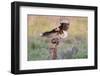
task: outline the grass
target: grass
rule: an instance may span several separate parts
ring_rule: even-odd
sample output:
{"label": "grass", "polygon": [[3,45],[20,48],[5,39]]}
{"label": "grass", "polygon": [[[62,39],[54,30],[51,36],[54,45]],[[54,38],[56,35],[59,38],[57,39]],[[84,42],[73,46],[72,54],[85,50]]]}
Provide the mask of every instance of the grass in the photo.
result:
{"label": "grass", "polygon": [[28,60],[39,60],[48,59],[48,54],[49,56],[47,49],[48,51],[48,46],[46,42],[46,41],[40,39],[35,37],[36,38],[30,38],[28,42],[29,43],[28,48]]}
{"label": "grass", "polygon": [[[70,27],[68,31],[69,36],[59,44],[57,52],[57,59],[81,59],[88,58],[88,51],[87,47],[88,43],[87,38],[87,17],[67,17],[70,21]],[[38,35],[42,32],[47,31],[55,27],[57,25],[55,25],[59,18],[59,16],[35,16],[29,15],[28,18],[28,59],[29,61],[36,60],[49,60],[51,59],[50,56],[48,44],[50,42],[46,39],[48,38],[41,37]]]}
{"label": "grass", "polygon": [[[88,54],[87,51],[87,41],[84,39],[80,40],[80,41],[76,39],[70,39],[70,38],[66,40],[65,39],[64,44],[62,41],[61,45],[58,46],[57,57],[59,59],[74,59],[87,58],[88,57],[87,54]],[[30,39],[29,39],[28,43],[29,41],[28,50],[28,58],[29,62],[31,60],[50,60],[50,55],[48,45],[48,41],[47,43],[46,39],[37,37],[38,38],[34,37]]]}

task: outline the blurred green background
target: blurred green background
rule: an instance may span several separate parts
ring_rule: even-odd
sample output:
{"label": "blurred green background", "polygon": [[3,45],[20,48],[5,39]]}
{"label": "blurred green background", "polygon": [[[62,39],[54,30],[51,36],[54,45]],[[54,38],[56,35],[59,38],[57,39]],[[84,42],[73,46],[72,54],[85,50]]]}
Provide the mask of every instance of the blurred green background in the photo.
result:
{"label": "blurred green background", "polygon": [[[28,54],[27,52],[28,56],[28,61],[37,60],[51,60],[48,46],[49,46],[48,42],[49,42],[47,38],[41,37],[40,38],[40,33],[44,32],[49,31],[58,26],[59,26],[60,20],[61,17],[59,16],[41,16],[29,15],[27,16],[28,24]],[[70,26],[68,30],[68,37],[60,43],[60,44],[57,51],[57,59],[83,59],[88,57],[88,45],[87,40],[88,34],[87,30],[88,32],[88,18],[86,17],[69,16],[68,16],[65,16],[67,17],[63,17],[67,20],[69,20],[70,24]]]}

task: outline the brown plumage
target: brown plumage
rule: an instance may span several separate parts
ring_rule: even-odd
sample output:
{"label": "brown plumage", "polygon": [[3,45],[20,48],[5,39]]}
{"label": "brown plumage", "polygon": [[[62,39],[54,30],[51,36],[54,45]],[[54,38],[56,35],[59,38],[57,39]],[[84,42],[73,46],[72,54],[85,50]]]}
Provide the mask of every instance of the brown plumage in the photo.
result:
{"label": "brown plumage", "polygon": [[[60,26],[50,31],[42,33],[41,36],[46,37],[51,37],[56,35],[54,34],[58,35],[62,35],[65,34],[66,31],[66,34],[69,27],[69,23],[60,23]],[[64,31],[65,31],[65,32],[64,33]]]}

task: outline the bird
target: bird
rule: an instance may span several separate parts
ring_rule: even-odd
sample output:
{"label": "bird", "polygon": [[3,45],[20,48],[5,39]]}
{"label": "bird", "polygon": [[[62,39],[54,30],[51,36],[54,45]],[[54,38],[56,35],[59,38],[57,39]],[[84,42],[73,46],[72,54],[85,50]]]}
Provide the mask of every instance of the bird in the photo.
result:
{"label": "bird", "polygon": [[60,26],[57,27],[51,30],[52,31],[47,31],[40,34],[40,36],[45,37],[49,37],[50,38],[51,37],[52,38],[56,36],[57,36],[62,39],[66,38],[68,35],[69,23],[70,22],[66,20],[62,20],[60,23]]}
{"label": "bird", "polygon": [[55,28],[50,31],[47,31],[40,34],[40,36],[50,38],[50,42],[49,46],[51,58],[53,59],[57,59],[57,48],[59,44],[60,40],[66,38],[68,36],[68,32],[67,32],[69,28],[69,23],[66,19],[66,21],[64,20],[60,22],[60,26],[59,26]]}

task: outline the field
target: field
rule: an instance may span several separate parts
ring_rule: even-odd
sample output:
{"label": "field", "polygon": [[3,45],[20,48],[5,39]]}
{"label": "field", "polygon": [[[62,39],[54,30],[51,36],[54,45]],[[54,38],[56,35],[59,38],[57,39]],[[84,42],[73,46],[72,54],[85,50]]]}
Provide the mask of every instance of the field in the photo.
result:
{"label": "field", "polygon": [[[27,20],[28,18],[28,61],[37,60],[51,60],[50,58],[49,47],[48,49],[49,44],[49,40],[47,38],[41,37],[40,38],[40,33],[51,30],[52,29],[59,25],[60,16],[40,16],[28,15]],[[70,24],[70,26],[68,32],[68,37],[66,39],[62,40],[62,41],[59,45],[57,49],[58,49],[57,52],[57,59],[80,59],[87,58],[88,56],[88,46],[87,39],[88,35],[87,33],[88,29],[87,27],[88,23],[88,19],[87,17],[83,17],[69,16],[64,17],[69,20]]]}

